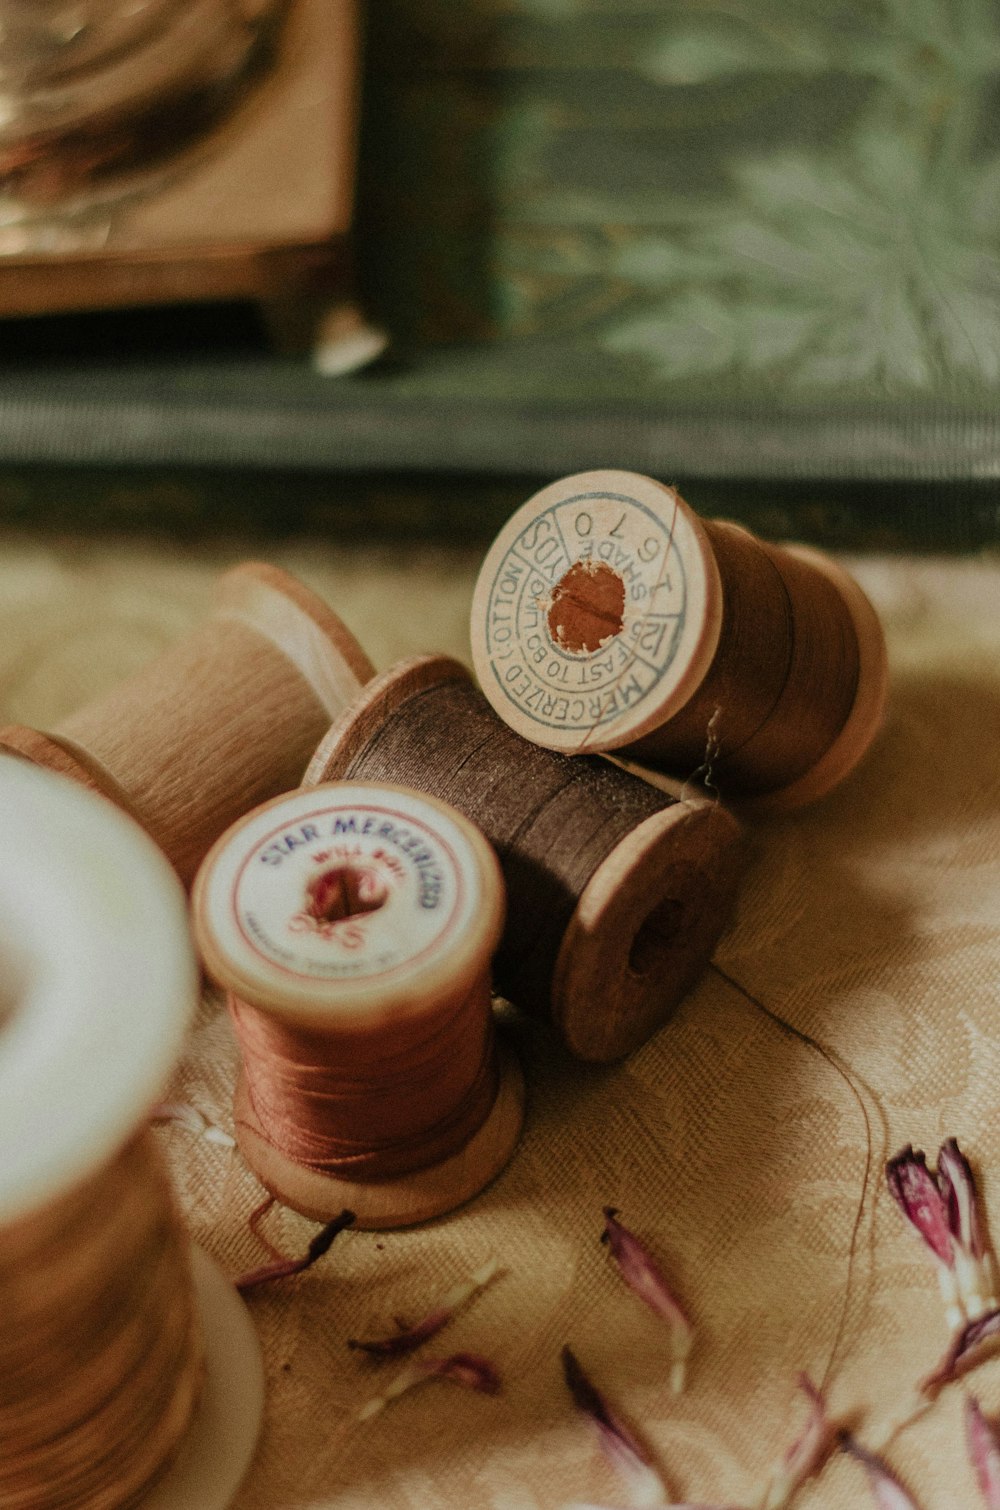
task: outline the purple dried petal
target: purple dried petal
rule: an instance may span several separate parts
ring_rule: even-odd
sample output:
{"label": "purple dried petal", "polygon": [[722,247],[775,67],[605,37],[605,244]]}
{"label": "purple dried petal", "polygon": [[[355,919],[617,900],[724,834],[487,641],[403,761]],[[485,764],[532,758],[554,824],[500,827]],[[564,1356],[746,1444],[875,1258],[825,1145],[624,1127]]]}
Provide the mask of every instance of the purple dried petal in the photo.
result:
{"label": "purple dried petal", "polygon": [[966,1424],[969,1453],[987,1510],[1000,1510],[1000,1442],[995,1429],[985,1418],[976,1400],[971,1397],[966,1397]]}
{"label": "purple dried petal", "polygon": [[684,1386],[686,1366],[693,1339],[693,1329],[685,1312],[670,1290],[661,1270],[645,1245],[620,1222],[615,1208],[604,1207],[605,1228],[600,1241],[607,1244],[625,1283],[658,1316],[669,1324],[671,1340],[672,1386],[675,1393],[680,1393]]}
{"label": "purple dried petal", "polygon": [[949,1268],[953,1268],[954,1260],[947,1206],[935,1180],[927,1166],[925,1154],[909,1145],[887,1163],[885,1172],[889,1190],[907,1219],[919,1233],[938,1260]]}
{"label": "purple dried petal", "polygon": [[796,1381],[809,1402],[809,1415],[803,1431],[787,1452],[785,1461],[788,1468],[794,1469],[801,1482],[819,1467],[832,1445],[833,1433],[826,1412],[825,1399],[805,1373],[801,1373]]}
{"label": "purple dried petal", "polygon": [[949,1138],[941,1147],[938,1155],[937,1182],[944,1203],[952,1237],[974,1258],[981,1259],[986,1249],[985,1238],[973,1172],[955,1138]]}
{"label": "purple dried petal", "polygon": [[561,1356],[565,1381],[576,1406],[592,1420],[597,1429],[601,1445],[610,1463],[629,1484],[635,1505],[656,1506],[668,1504],[666,1490],[646,1447],[593,1384],[569,1347],[564,1345]]}
{"label": "purple dried petal", "polygon": [[297,1259],[281,1259],[248,1272],[235,1281],[236,1287],[242,1294],[263,1283],[292,1276],[305,1271],[327,1252],[338,1234],[353,1224],[356,1216],[353,1212],[346,1210],[321,1229],[310,1242],[305,1255]]}
{"label": "purple dried petal", "polygon": [[646,1449],[624,1420],[617,1415],[586,1374],[575,1355],[567,1345],[560,1351],[565,1381],[576,1406],[593,1420],[599,1431],[602,1443],[606,1442],[615,1456],[622,1452],[627,1453],[645,1466],[651,1466],[651,1459]]}
{"label": "purple dried petal", "polygon": [[865,1449],[847,1432],[841,1432],[840,1444],[843,1449],[864,1467],[875,1502],[879,1510],[919,1510],[915,1502],[881,1458]]}
{"label": "purple dried petal", "polygon": [[971,1167],[954,1138],[950,1138],[941,1147],[938,1158],[937,1181],[945,1203],[956,1256],[955,1273],[957,1290],[965,1317],[975,1318],[997,1305],[994,1259],[988,1243],[984,1215]]}
{"label": "purple dried petal", "polygon": [[352,1350],[361,1351],[378,1360],[386,1360],[404,1355],[414,1350],[435,1335],[452,1319],[452,1309],[440,1308],[429,1313],[417,1323],[407,1327],[403,1326],[399,1331],[384,1338],[367,1340],[349,1338],[346,1345]]}
{"label": "purple dried petal", "polygon": [[836,1444],[836,1432],[827,1415],[824,1397],[804,1373],[798,1376],[798,1384],[809,1401],[809,1415],[803,1430],[787,1451],[781,1465],[773,1474],[764,1496],[762,1510],[782,1510],[805,1482],[822,1468]]}
{"label": "purple dried petal", "polygon": [[284,1256],[280,1251],[261,1229],[261,1223],[276,1203],[276,1198],[272,1195],[268,1195],[249,1215],[247,1224],[251,1232],[260,1244],[266,1248],[274,1260],[280,1262],[284,1262]]}
{"label": "purple dried petal", "polygon": [[459,1352],[443,1358],[421,1360],[417,1366],[425,1377],[442,1378],[481,1393],[496,1395],[501,1391],[501,1380],[494,1366],[484,1357],[468,1352]]}
{"label": "purple dried petal", "polygon": [[416,1385],[433,1378],[445,1379],[478,1392],[493,1395],[500,1393],[501,1381],[496,1370],[488,1360],[476,1354],[460,1352],[445,1358],[433,1359],[412,1362],[386,1389],[383,1394],[368,1401],[359,1412],[358,1420],[368,1420]]}
{"label": "purple dried petal", "polygon": [[974,1356],[981,1345],[1000,1336],[1000,1309],[994,1308],[966,1324],[955,1338],[934,1372],[922,1381],[920,1388],[923,1394],[934,1394],[944,1385],[953,1381],[980,1360]]}
{"label": "purple dried petal", "polygon": [[398,1332],[383,1338],[370,1340],[348,1339],[347,1345],[350,1349],[363,1351],[375,1359],[386,1360],[404,1355],[416,1349],[446,1326],[458,1309],[494,1278],[500,1268],[497,1259],[491,1259],[472,1274],[469,1279],[452,1288],[442,1301],[417,1322],[409,1325],[397,1320]]}

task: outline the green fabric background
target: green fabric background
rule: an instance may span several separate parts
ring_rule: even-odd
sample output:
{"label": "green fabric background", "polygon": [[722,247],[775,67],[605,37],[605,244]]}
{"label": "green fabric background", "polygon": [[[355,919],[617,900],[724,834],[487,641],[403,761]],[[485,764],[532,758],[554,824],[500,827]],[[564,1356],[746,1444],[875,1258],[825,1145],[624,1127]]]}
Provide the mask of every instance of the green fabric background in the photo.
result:
{"label": "green fabric background", "polygon": [[354,379],[327,381],[246,335],[244,316],[194,318],[186,345],[155,342],[75,339],[71,355],[25,326],[0,328],[0,463],[21,467],[186,469],[227,505],[211,474],[287,476],[473,474],[504,484],[595,465],[631,466],[680,483],[706,512],[719,488],[730,513],[801,517],[799,532],[834,543],[978,544],[998,538],[1000,335],[1000,5],[989,0],[377,0],[369,7],[357,243],[360,282],[370,311],[392,331],[392,356]]}

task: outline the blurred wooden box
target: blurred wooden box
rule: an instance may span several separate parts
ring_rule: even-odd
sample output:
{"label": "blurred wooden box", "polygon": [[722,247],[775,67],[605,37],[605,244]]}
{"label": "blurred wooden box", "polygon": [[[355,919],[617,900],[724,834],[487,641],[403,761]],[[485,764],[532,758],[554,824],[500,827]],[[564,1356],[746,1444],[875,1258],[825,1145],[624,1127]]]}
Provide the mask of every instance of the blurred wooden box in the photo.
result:
{"label": "blurred wooden box", "polygon": [[359,66],[358,24],[354,0],[297,0],[284,27],[278,64],[226,121],[197,147],[178,159],[174,171],[146,197],[129,199],[110,210],[111,225],[96,248],[93,233],[81,229],[76,247],[71,228],[61,227],[55,254],[14,250],[0,257],[0,315],[12,316],[161,303],[246,298],[281,307],[298,297],[323,301],[340,292],[346,271],[345,240],[352,218]]}

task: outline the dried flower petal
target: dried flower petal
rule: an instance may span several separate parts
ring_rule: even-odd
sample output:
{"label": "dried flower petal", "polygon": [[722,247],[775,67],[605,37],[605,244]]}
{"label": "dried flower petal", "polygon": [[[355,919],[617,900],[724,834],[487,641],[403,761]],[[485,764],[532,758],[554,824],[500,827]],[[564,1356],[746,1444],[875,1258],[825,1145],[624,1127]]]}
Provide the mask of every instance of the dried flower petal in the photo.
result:
{"label": "dried flower petal", "polygon": [[480,1355],[467,1352],[459,1352],[444,1358],[422,1360],[420,1366],[425,1376],[446,1379],[478,1392],[494,1395],[501,1391],[500,1377],[492,1364]]}
{"label": "dried flower petal", "polygon": [[353,1224],[355,1217],[353,1212],[345,1210],[336,1218],[321,1229],[310,1242],[305,1255],[297,1259],[278,1259],[268,1264],[248,1272],[235,1281],[236,1287],[242,1294],[263,1283],[292,1276],[305,1271],[327,1252],[338,1234]]}
{"label": "dried flower petal", "polygon": [[923,1380],[920,1387],[923,1394],[934,1394],[944,1385],[953,1381],[981,1360],[975,1355],[983,1344],[1000,1336],[1000,1309],[996,1308],[967,1323],[954,1339],[947,1352],[933,1373]]}
{"label": "dried flower petal", "polygon": [[944,1202],[955,1252],[958,1286],[968,1317],[973,1318],[997,1306],[994,1263],[986,1238],[985,1226],[971,1166],[954,1138],[949,1138],[942,1146],[938,1154],[937,1182]]}
{"label": "dried flower petal", "polygon": [[607,1243],[625,1282],[669,1327],[671,1340],[671,1384],[675,1395],[683,1390],[687,1363],[693,1340],[692,1326],[680,1304],[671,1292],[661,1271],[645,1245],[617,1220],[618,1212],[614,1207],[604,1207],[605,1228],[600,1241]]}
{"label": "dried flower petal", "polygon": [[966,1424],[969,1453],[987,1510],[1000,1510],[1000,1441],[994,1428],[986,1419],[975,1399],[966,1397]]}
{"label": "dried flower petal", "polygon": [[973,1173],[955,1138],[949,1138],[939,1149],[937,1172],[937,1183],[944,1202],[951,1235],[975,1258],[980,1258],[985,1251],[985,1239]]}
{"label": "dried flower petal", "polygon": [[577,1407],[591,1418],[597,1428],[601,1445],[611,1464],[629,1484],[634,1507],[660,1507],[669,1503],[665,1485],[653,1465],[649,1452],[627,1424],[613,1409],[587,1376],[570,1348],[564,1345],[561,1356],[566,1384]]}
{"label": "dried flower petal", "polygon": [[938,1279],[949,1327],[953,1329],[964,1324],[966,1314],[959,1295],[958,1280],[955,1270],[955,1253],[946,1201],[934,1176],[928,1168],[924,1153],[908,1146],[886,1164],[886,1177],[889,1190],[907,1219],[920,1235],[936,1260]]}
{"label": "dried flower petal", "polygon": [[443,1358],[414,1361],[392,1381],[383,1394],[368,1401],[358,1414],[358,1420],[371,1419],[391,1402],[416,1385],[433,1378],[444,1379],[481,1393],[496,1395],[501,1391],[501,1380],[494,1366],[482,1356],[466,1352],[460,1352]]}
{"label": "dried flower petal", "polygon": [[798,1376],[798,1383],[809,1403],[809,1415],[802,1432],[786,1453],[781,1465],[774,1471],[761,1503],[761,1510],[782,1510],[806,1481],[820,1470],[836,1445],[836,1432],[826,1413],[825,1399],[804,1373]]}
{"label": "dried flower petal", "polygon": [[175,1123],[184,1127],[193,1134],[213,1143],[228,1147],[235,1147],[235,1139],[221,1128],[211,1123],[195,1106],[181,1102],[166,1102],[157,1104],[150,1113],[150,1121],[154,1123]]}
{"label": "dried flower petal", "polygon": [[491,1258],[471,1275],[469,1279],[454,1286],[441,1301],[417,1322],[409,1325],[400,1324],[400,1330],[384,1338],[369,1340],[349,1339],[347,1345],[350,1349],[363,1351],[378,1360],[385,1360],[407,1354],[435,1335],[452,1320],[457,1310],[466,1303],[496,1276],[500,1266],[497,1258]]}
{"label": "dried flower petal", "polygon": [[865,1469],[875,1502],[879,1510],[917,1510],[916,1504],[883,1460],[875,1454],[865,1450],[848,1432],[841,1432],[839,1441],[843,1450],[861,1464]]}
{"label": "dried flower petal", "polygon": [[904,1215],[942,1264],[951,1267],[954,1260],[947,1206],[936,1181],[927,1166],[925,1154],[908,1146],[887,1163],[885,1172],[889,1189]]}

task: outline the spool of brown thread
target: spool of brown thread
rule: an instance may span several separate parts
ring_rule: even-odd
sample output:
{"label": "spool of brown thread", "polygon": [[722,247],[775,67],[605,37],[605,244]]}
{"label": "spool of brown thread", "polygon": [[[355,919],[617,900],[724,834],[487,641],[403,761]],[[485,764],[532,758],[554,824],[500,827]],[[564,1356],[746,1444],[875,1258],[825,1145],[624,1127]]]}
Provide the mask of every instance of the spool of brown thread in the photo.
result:
{"label": "spool of brown thread", "polygon": [[507,922],[494,967],[498,989],[521,1007],[551,1014],[568,1047],[581,1058],[606,1062],[632,1051],[661,1025],[701,972],[729,915],[740,865],[740,829],[734,819],[715,803],[674,801],[604,759],[575,760],[527,743],[498,719],[460,664],[445,657],[425,657],[401,664],[373,681],[324,739],[306,773],[305,783],[333,779],[407,783],[451,804],[472,819],[496,848],[508,887]]}
{"label": "spool of brown thread", "polygon": [[330,607],[293,577],[270,564],[246,563],[219,578],[213,615],[139,673],[60,723],[50,734],[15,725],[0,729],[0,748],[62,773],[109,798],[142,823],[187,884],[212,842],[242,811],[294,785],[323,731],[374,672],[363,651]]}
{"label": "spool of brown thread", "polygon": [[322,1221],[349,1207],[362,1227],[388,1227],[414,1223],[449,1210],[479,1192],[510,1158],[523,1119],[523,1082],[513,1056],[497,1050],[489,980],[490,959],[503,924],[503,884],[494,854],[473,825],[445,804],[396,784],[349,783],[298,791],[265,805],[236,824],[216,843],[196,878],[193,901],[196,934],[209,974],[226,989],[244,1063],[236,1098],[236,1133],[244,1156],[269,1190],[288,1206]]}
{"label": "spool of brown thread", "polygon": [[472,651],[483,691],[502,718],[527,739],[567,753],[612,751],[638,766],[683,777],[702,772],[725,795],[754,799],[771,808],[791,808],[816,799],[838,784],[861,759],[881,725],[886,691],[886,658],[881,626],[862,590],[842,568],[815,549],[767,545],[736,524],[699,520],[676,491],[635,473],[598,471],[565,478],[540,491],[512,516],[490,549],[477,582],[471,621]]}

